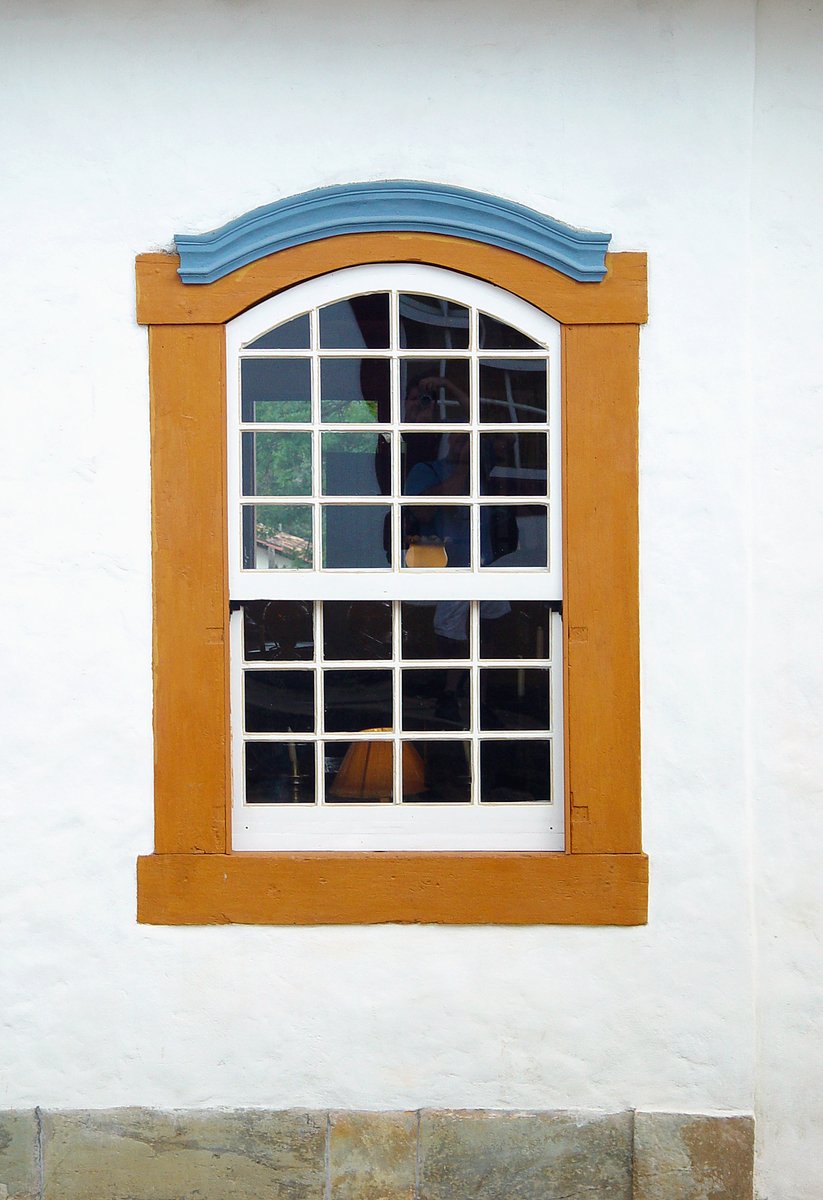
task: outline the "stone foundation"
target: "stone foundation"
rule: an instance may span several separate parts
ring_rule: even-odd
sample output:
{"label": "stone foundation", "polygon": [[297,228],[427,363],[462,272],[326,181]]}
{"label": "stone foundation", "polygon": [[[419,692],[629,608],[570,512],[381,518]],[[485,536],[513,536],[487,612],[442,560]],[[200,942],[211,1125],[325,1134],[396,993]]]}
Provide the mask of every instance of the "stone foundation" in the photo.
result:
{"label": "stone foundation", "polygon": [[411,1200],[752,1200],[753,1118],[642,1112],[536,1112],[425,1110],[417,1112],[354,1112],[238,1110],[167,1112],[132,1108],[100,1111],[17,1111],[0,1113],[0,1200]]}

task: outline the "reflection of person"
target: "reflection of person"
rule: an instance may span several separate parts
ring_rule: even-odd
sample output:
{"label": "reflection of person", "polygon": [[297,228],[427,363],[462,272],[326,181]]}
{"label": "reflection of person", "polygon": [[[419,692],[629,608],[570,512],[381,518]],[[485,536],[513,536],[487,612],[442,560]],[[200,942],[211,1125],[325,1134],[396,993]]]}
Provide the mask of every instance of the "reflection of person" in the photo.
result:
{"label": "reflection of person", "polygon": [[[435,430],[405,438],[405,475],[403,489],[405,495],[432,496],[467,496],[470,489],[470,439],[466,433],[441,434]],[[404,541],[415,539],[441,544],[445,547],[448,565],[453,567],[470,566],[470,513],[467,505],[454,506],[420,505],[405,508]],[[446,377],[423,374],[409,381],[403,409],[405,422],[439,423],[441,418],[436,403],[437,392],[441,390],[459,405],[457,420],[468,420],[469,398]]]}
{"label": "reflection of person", "polygon": [[[471,492],[471,437],[465,432],[438,432],[435,428],[409,434],[404,440],[405,458],[403,493],[409,496],[469,497]],[[469,503],[404,506],[403,521],[404,548],[417,540],[445,548],[445,566],[466,567],[471,565],[471,521]],[[444,392],[459,409],[455,421],[469,422],[469,397],[445,376],[422,373],[409,381],[403,408],[404,422],[431,425],[440,424],[441,416],[437,403],[437,392]],[[480,507],[480,565],[489,565],[517,549],[519,539],[516,511],[512,506],[494,506],[485,504]],[[493,490],[488,482],[496,464],[504,459],[507,445],[503,436],[481,437],[480,492],[485,495]]]}
{"label": "reflection of person", "polygon": [[423,372],[408,380],[402,418],[406,422],[437,422],[441,419],[437,407],[437,392],[441,390],[458,405],[459,413],[454,419],[458,422],[466,422],[469,418],[469,397],[447,377]]}
{"label": "reflection of person", "polygon": [[[436,601],[433,623],[438,653],[444,659],[469,657],[469,633],[468,622],[470,602],[466,600]],[[461,727],[461,717],[457,695],[468,676],[468,669],[453,667],[445,672],[444,685],[437,702],[435,713],[436,719]],[[511,604],[506,600],[490,600],[480,602],[480,623],[497,621],[511,612]],[[482,706],[487,675],[482,671],[480,683]],[[481,633],[481,642],[485,635]]]}

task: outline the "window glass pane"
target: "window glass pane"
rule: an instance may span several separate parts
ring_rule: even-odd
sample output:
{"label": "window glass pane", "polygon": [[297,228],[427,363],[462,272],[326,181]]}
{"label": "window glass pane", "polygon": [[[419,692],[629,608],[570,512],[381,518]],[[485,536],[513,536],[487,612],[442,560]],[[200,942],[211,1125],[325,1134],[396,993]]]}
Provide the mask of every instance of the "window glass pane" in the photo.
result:
{"label": "window glass pane", "polygon": [[326,787],[325,799],[327,804],[346,803],[391,803],[393,792],[393,774],[394,748],[392,742],[377,739],[352,742],[324,742],[324,763]]}
{"label": "window glass pane", "polygon": [[463,359],[420,360],[400,359],[401,419],[405,422],[421,423],[466,422],[470,417],[469,396],[469,362]]}
{"label": "window glass pane", "polygon": [[481,349],[504,350],[541,349],[540,345],[519,330],[508,325],[487,314],[480,312],[478,316],[479,325],[478,332],[478,344]]}
{"label": "window glass pane", "polygon": [[545,669],[524,668],[480,669],[480,727],[484,730],[510,730],[549,729],[549,671]]}
{"label": "window glass pane", "polygon": [[310,743],[298,743],[247,742],[245,746],[245,799],[248,804],[282,803],[314,804],[316,795],[314,745]]}
{"label": "window glass pane", "polygon": [[406,505],[402,508],[403,566],[410,568],[431,569],[468,567],[470,563],[470,507],[465,505]]}
{"label": "window glass pane", "polygon": [[548,563],[547,519],[548,511],[547,506],[503,505],[483,505],[480,509],[482,566],[519,568],[546,567]]}
{"label": "window glass pane", "polygon": [[480,421],[487,423],[509,423],[546,422],[548,418],[547,397],[547,367],[545,361],[490,360],[480,361]]}
{"label": "window glass pane", "polygon": [[550,742],[546,741],[508,740],[485,740],[480,743],[481,775],[481,803],[551,802]]}
{"label": "window glass pane", "polygon": [[324,654],[327,659],[347,660],[368,659],[378,660],[391,658],[392,640],[392,610],[390,601],[358,602],[326,601],[323,607]]}
{"label": "window glass pane", "polygon": [[321,415],[324,422],[366,423],[391,421],[390,397],[390,363],[388,359],[346,358],[346,359],[321,359]]}
{"label": "window glass pane", "polygon": [[243,422],[268,422],[309,421],[311,417],[311,382],[310,359],[241,359],[241,414]]}
{"label": "window glass pane", "polygon": [[534,659],[550,657],[550,607],[541,601],[499,602],[481,602],[480,609],[480,654],[483,659]]}
{"label": "window glass pane", "polygon": [[243,606],[245,661],[291,661],[312,660],[314,652],[312,602],[263,600],[246,602]]}
{"label": "window glass pane", "polygon": [[404,802],[429,803],[469,803],[471,798],[471,754],[469,741],[443,740],[415,740],[405,742],[402,769]]}
{"label": "window glass pane", "polygon": [[322,487],[325,495],[381,495],[391,492],[391,440],[389,434],[325,432],[322,435]]}
{"label": "window glass pane", "polygon": [[469,658],[469,636],[470,602],[465,600],[444,600],[433,602],[402,602],[401,618],[403,647],[402,651],[404,659],[418,659]]}
{"label": "window glass pane", "polygon": [[362,670],[330,669],[323,672],[324,681],[325,731],[330,732],[357,732],[377,728],[391,728],[393,720],[392,673],[388,670]]}
{"label": "window glass pane", "polygon": [[244,432],[242,436],[242,472],[243,494],[249,496],[310,495],[312,490],[312,455],[311,436],[309,432],[260,433]]}
{"label": "window glass pane", "polygon": [[548,486],[547,473],[547,435],[542,433],[519,433],[496,432],[480,434],[480,492],[485,495],[546,495]]}
{"label": "window glass pane", "polygon": [[244,672],[245,702],[245,727],[248,732],[256,733],[295,732],[310,732],[314,730],[314,672],[310,670],[254,670]]}
{"label": "window glass pane", "polygon": [[323,509],[323,567],[328,568],[389,568],[391,561],[391,524],[389,507],[382,505],[326,505]]}
{"label": "window glass pane", "polygon": [[385,349],[389,347],[389,296],[385,294],[366,294],[320,308],[320,347],[326,349],[357,349],[362,348]]}
{"label": "window glass pane", "polygon": [[312,565],[312,511],[309,505],[244,505],[242,513],[243,529],[243,565],[245,569],[269,570],[274,569],[309,569]]}
{"label": "window glass pane", "polygon": [[309,314],[305,313],[270,330],[247,345],[249,349],[274,349],[278,350],[299,349],[310,349],[310,329]]}
{"label": "window glass pane", "polygon": [[461,305],[433,296],[401,294],[399,298],[400,344],[402,348],[419,349],[433,348],[440,349],[466,349],[469,344],[469,309]]}
{"label": "window glass pane", "polygon": [[464,496],[470,493],[470,436],[466,433],[440,434],[436,432],[402,434],[401,451],[402,490],[404,494],[415,495],[435,494]]}
{"label": "window glass pane", "polygon": [[402,719],[404,730],[468,730],[470,726],[470,704],[469,671],[465,666],[445,669],[407,669],[402,672]]}

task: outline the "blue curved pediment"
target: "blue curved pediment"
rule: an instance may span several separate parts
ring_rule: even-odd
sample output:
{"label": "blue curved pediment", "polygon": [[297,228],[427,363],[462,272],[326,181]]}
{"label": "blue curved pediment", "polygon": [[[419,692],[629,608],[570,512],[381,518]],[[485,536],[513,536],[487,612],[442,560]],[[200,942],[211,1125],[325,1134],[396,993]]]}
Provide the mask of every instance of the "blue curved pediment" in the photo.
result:
{"label": "blue curved pediment", "polygon": [[522,205],[495,196],[440,184],[397,180],[332,186],[288,197],[252,211],[211,232],[197,235],[177,235],[174,242],[180,258],[179,277],[186,284],[209,284],[235,270],[274,252],[336,235],[372,232],[423,232],[456,236],[511,250],[549,266],[580,282],[599,282],[605,275],[605,256],[611,235],[576,229]]}

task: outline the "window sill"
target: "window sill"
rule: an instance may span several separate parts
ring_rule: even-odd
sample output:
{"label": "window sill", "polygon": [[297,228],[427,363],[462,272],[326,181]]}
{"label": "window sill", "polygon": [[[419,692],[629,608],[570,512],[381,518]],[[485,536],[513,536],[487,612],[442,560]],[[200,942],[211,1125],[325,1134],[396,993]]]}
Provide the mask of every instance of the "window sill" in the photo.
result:
{"label": "window sill", "polygon": [[546,924],[595,925],[640,925],[647,920],[648,861],[644,854],[482,853],[416,853],[372,852],[328,854],[316,853],[155,854],[138,858],[138,921],[147,924],[249,924],[308,925],[406,923],[533,925]]}

